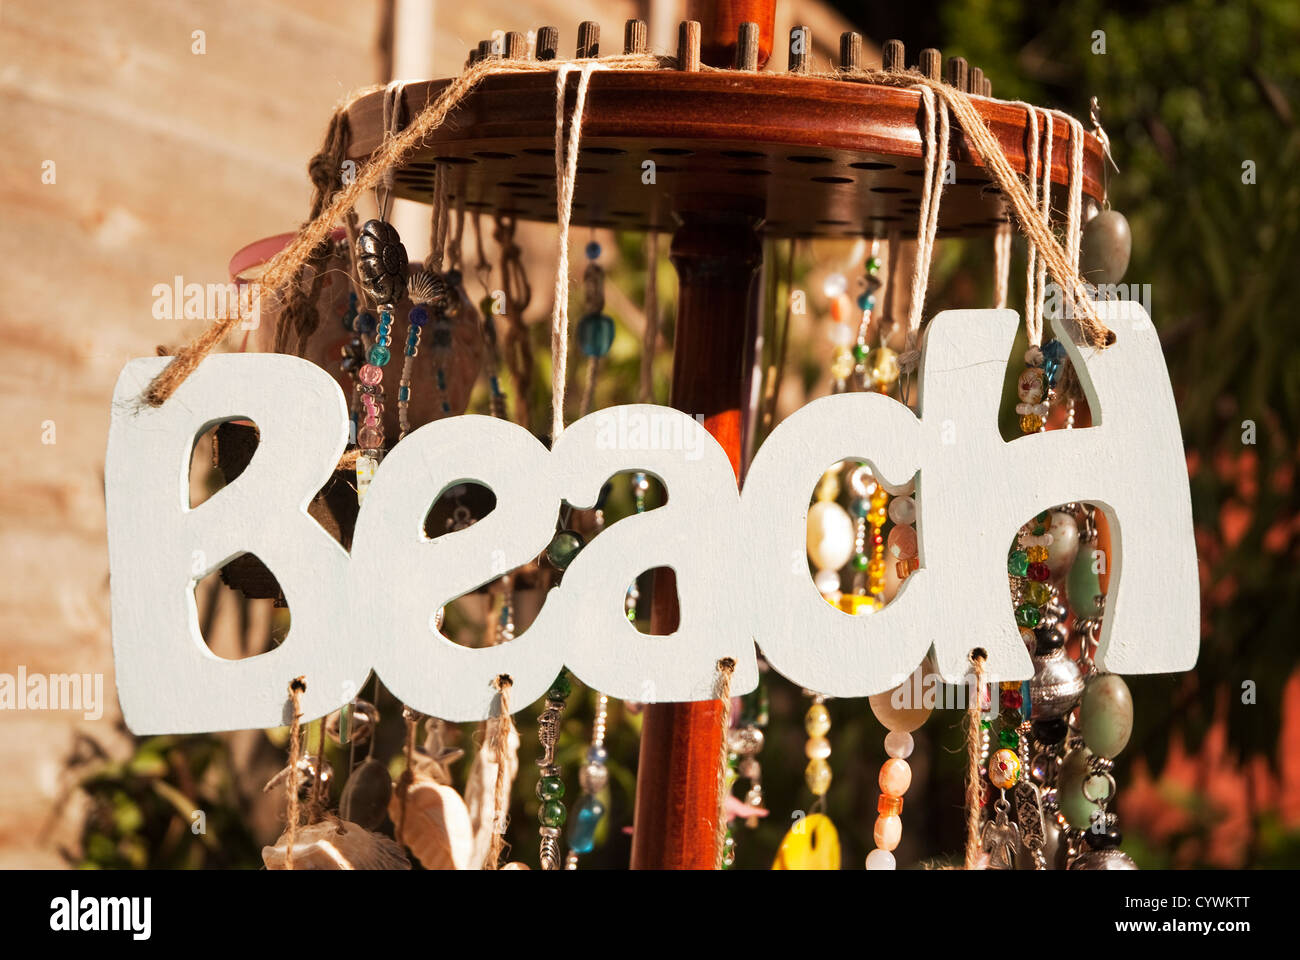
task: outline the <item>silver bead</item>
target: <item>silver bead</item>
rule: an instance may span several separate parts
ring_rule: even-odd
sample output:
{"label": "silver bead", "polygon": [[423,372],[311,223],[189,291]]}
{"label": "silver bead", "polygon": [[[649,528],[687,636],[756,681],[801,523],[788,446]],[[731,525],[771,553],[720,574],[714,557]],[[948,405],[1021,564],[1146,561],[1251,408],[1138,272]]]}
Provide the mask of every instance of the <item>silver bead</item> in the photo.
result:
{"label": "silver bead", "polygon": [[600,763],[588,763],[579,770],[579,783],[584,792],[590,794],[597,794],[607,785],[609,776],[607,767]]}
{"label": "silver bead", "polygon": [[377,305],[394,305],[401,301],[405,294],[409,267],[407,253],[395,228],[384,220],[372,219],[364,224],[356,242],[357,264],[364,290]]}
{"label": "silver bead", "polygon": [[1072,861],[1067,869],[1074,870],[1138,870],[1136,863],[1126,854],[1115,846],[1098,850],[1088,850]]}
{"label": "silver bead", "polygon": [[740,756],[753,756],[762,750],[765,740],[762,730],[752,724],[730,731],[728,739],[729,749]]}
{"label": "silver bead", "polygon": [[1030,684],[1032,715],[1035,719],[1057,718],[1065,715],[1075,706],[1084,691],[1084,679],[1077,663],[1068,657],[1060,647],[1046,654],[1033,656],[1035,675]]}

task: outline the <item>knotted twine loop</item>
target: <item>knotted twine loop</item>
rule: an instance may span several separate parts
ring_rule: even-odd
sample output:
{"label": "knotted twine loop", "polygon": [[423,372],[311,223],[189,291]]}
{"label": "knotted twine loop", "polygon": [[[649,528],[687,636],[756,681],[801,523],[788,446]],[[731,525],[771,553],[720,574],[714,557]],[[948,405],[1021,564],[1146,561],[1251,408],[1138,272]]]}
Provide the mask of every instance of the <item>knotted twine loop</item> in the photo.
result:
{"label": "knotted twine loop", "polygon": [[[598,60],[585,60],[581,64],[563,63],[557,70],[556,97],[555,157],[557,204],[557,261],[551,329],[552,375],[552,411],[551,442],[553,448],[564,428],[564,405],[567,382],[569,271],[569,234],[578,157],[586,95],[592,71],[605,68]],[[565,95],[568,75],[575,70],[579,71],[574,110],[571,122],[566,154],[564,148]]]}
{"label": "knotted twine loop", "polygon": [[715,836],[715,869],[724,869],[725,845],[727,829],[726,801],[727,797],[726,781],[730,755],[729,738],[732,705],[730,689],[736,665],[735,659],[726,656],[717,662],[714,697],[721,702],[719,721],[721,729],[721,741],[717,766],[717,802]]}
{"label": "knotted twine loop", "polygon": [[508,800],[506,784],[506,755],[513,726],[513,719],[510,709],[509,694],[513,681],[508,674],[500,674],[493,685],[498,692],[498,710],[491,740],[496,767],[496,775],[493,802],[492,840],[482,868],[490,870],[498,869],[501,856],[505,846],[504,834],[508,818]]}
{"label": "knotted twine loop", "polygon": [[983,806],[983,778],[981,772],[982,751],[981,746],[981,721],[983,706],[985,658],[982,651],[975,651],[971,657],[973,675],[972,694],[968,699],[966,733],[968,760],[966,779],[965,802],[967,813],[967,826],[964,861],[964,868],[968,870],[976,868],[981,851],[981,813]]}
{"label": "knotted twine loop", "polygon": [[[401,165],[487,75],[560,70],[565,62],[485,59],[471,65],[444,87],[398,136],[386,140],[350,184],[333,194],[325,209],[302,229],[296,238],[269,262],[262,276],[262,294],[278,297],[339,220],[354,208],[361,195],[379,182],[385,170]],[[1080,334],[1085,342],[1100,348],[1113,343],[1113,335],[1099,320],[1077,271],[1071,275],[1068,257],[1034,209],[1022,181],[965,92],[915,72],[866,71],[840,78],[844,81],[895,87],[924,86],[935,92],[953,112],[979,160],[1002,191],[1019,226],[1042,250],[1050,272],[1075,310]],[[234,325],[231,321],[217,321],[180,351],[146,388],[143,399],[154,407],[162,405]],[[673,58],[638,54],[601,58],[599,69],[652,69],[677,66]]]}
{"label": "knotted twine loop", "polygon": [[918,219],[915,259],[911,284],[910,309],[904,350],[899,357],[900,368],[909,374],[917,367],[920,354],[917,346],[927,290],[949,149],[950,129],[946,104],[941,101],[936,105],[934,94],[929,87],[919,85],[923,117],[924,165],[922,181],[922,196]]}
{"label": "knotted twine loop", "polygon": [[289,768],[286,780],[287,800],[287,843],[285,869],[290,870],[294,869],[294,847],[300,814],[299,797],[299,766],[302,755],[302,732],[301,727],[302,711],[301,700],[306,691],[305,677],[300,676],[291,681],[288,688],[292,709],[289,743]]}

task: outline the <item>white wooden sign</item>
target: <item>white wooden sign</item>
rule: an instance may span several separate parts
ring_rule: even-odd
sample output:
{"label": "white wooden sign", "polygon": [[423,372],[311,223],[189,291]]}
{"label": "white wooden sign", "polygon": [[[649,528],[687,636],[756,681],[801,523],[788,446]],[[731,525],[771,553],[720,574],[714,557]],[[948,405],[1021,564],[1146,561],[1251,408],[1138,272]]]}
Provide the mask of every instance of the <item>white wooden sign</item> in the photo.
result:
{"label": "white wooden sign", "polygon": [[[1018,319],[1012,311],[950,311],[930,324],[921,364],[921,415],[880,394],[844,394],[815,400],[781,423],[759,450],[740,496],[725,453],[693,418],[669,408],[638,404],[599,411],[570,426],[550,451],[524,429],[486,416],[457,416],[421,426],[387,454],[364,500],[349,556],[305,511],[344,451],[348,426],[344,397],[331,376],[307,361],[277,354],[208,357],[162,408],[149,408],[139,397],[167,357],[127,363],[116,386],[106,468],[114,646],[119,696],[128,727],[142,735],[276,726],[288,722],[287,681],[305,674],[304,715],[315,719],[347,703],[373,670],[397,697],[419,711],[455,722],[487,718],[495,708],[494,678],[508,673],[520,710],[544,693],[562,666],[613,697],[651,702],[707,699],[720,657],[735,658],[734,693],[757,684],[755,642],[775,669],[800,686],[832,696],[866,696],[897,686],[931,650],[946,681],[960,682],[973,647],[986,649],[990,677],[1028,679],[1033,667],[1013,621],[1005,571],[1007,547],[1024,519],[1060,502],[1098,503],[1112,525],[1111,580],[1098,660],[1107,670],[1127,674],[1183,671],[1195,664],[1199,637],[1199,596],[1188,482],[1174,400],[1155,331],[1140,306],[1098,304],[1119,342],[1104,351],[1080,350],[1058,329],[1085,389],[1096,427],[1002,440],[996,423],[1001,387]],[[866,459],[892,492],[916,478],[921,565],[887,607],[871,616],[851,616],[825,603],[812,583],[803,552],[809,495],[825,467],[841,459]],[[506,645],[470,650],[440,635],[434,621],[439,607],[539,555],[550,541],[560,502],[590,506],[611,474],[642,469],[666,483],[665,506],[615,522],[581,551],[527,630]],[[276,575],[294,616],[288,638],[275,650],[238,662],[215,657],[199,634],[194,583],[242,552],[256,553]],[[246,418],[258,424],[261,441],[247,470],[197,509],[188,508],[188,462],[195,437],[220,421]],[[624,594],[636,575],[661,565],[675,569],[681,606],[680,628],[669,636],[641,635],[623,614]],[[468,480],[493,489],[497,508],[467,529],[430,540],[422,530],[427,509],[446,489]]]}

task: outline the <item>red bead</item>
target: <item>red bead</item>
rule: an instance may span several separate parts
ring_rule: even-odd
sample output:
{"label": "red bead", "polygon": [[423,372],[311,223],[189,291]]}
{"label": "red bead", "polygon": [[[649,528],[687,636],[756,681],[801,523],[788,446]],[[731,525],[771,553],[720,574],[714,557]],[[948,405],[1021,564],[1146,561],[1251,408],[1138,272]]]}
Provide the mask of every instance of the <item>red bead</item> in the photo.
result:
{"label": "red bead", "polygon": [[1003,691],[1000,699],[1002,708],[1016,709],[1020,709],[1023,703],[1022,694],[1017,691]]}
{"label": "red bead", "polygon": [[1029,564],[1027,575],[1030,580],[1042,582],[1047,581],[1050,577],[1050,570],[1045,563],[1038,562]]}

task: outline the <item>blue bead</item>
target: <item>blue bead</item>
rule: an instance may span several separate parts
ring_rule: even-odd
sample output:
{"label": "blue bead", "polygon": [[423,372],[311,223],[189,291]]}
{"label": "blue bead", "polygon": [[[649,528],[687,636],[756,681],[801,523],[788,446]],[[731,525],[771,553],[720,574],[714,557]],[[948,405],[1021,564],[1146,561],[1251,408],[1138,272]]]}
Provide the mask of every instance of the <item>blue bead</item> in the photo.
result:
{"label": "blue bead", "polygon": [[601,247],[599,243],[595,241],[591,241],[586,246],[585,252],[588,259],[593,260],[597,259],[601,253]]}
{"label": "blue bead", "polygon": [[1049,385],[1055,385],[1062,371],[1066,356],[1066,351],[1062,343],[1056,340],[1052,340],[1042,346],[1041,351],[1043,355],[1043,368],[1045,377]]}
{"label": "blue bead", "polygon": [[592,313],[585,316],[580,320],[578,328],[578,337],[581,350],[589,357],[603,357],[610,351],[614,337],[614,321],[609,315]]}
{"label": "blue bead", "polygon": [[410,388],[406,386],[399,386],[398,397],[399,402],[408,402],[410,395]]}
{"label": "blue bead", "polygon": [[444,370],[440,367],[436,371],[436,375],[437,385],[439,390],[446,390],[446,379]]}
{"label": "blue bead", "polygon": [[420,328],[417,326],[413,326],[408,330],[407,339],[408,345],[418,344],[420,337]]}
{"label": "blue bead", "polygon": [[577,805],[569,822],[569,848],[577,854],[588,854],[594,849],[596,833],[606,809],[597,797],[585,794]]}
{"label": "blue bead", "polygon": [[354,324],[354,328],[356,332],[364,334],[369,334],[374,332],[376,328],[376,319],[370,312],[363,312],[357,318]]}
{"label": "blue bead", "polygon": [[427,323],[429,318],[427,308],[422,304],[417,304],[410,309],[408,316],[409,323],[416,328],[422,327]]}
{"label": "blue bead", "polygon": [[590,745],[585,756],[588,763],[598,763],[603,764],[607,762],[608,756],[607,750],[604,746]]}
{"label": "blue bead", "polygon": [[857,297],[857,304],[859,308],[865,311],[874,309],[876,301],[874,295],[870,293],[864,292]]}
{"label": "blue bead", "polygon": [[369,362],[374,365],[380,367],[386,366],[390,359],[390,352],[387,347],[378,344],[371,347],[368,356]]}
{"label": "blue bead", "polygon": [[408,343],[404,350],[404,355],[408,357],[413,357],[417,355],[418,347],[414,344]]}

